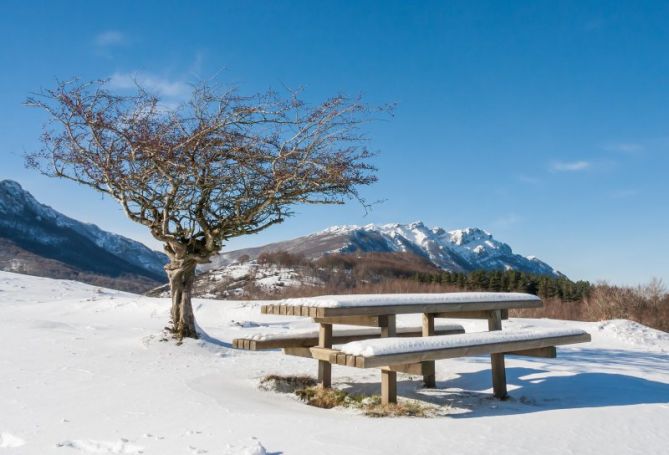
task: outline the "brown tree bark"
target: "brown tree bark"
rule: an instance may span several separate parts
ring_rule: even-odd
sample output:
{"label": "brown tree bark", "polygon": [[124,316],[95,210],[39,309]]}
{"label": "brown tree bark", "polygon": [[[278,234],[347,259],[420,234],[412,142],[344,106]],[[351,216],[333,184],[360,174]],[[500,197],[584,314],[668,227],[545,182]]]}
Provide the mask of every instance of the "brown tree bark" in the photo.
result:
{"label": "brown tree bark", "polygon": [[179,260],[173,259],[165,268],[169,279],[172,302],[171,312],[172,330],[175,337],[180,340],[184,338],[198,338],[195,323],[195,319],[191,301],[193,284],[195,276],[196,262],[191,260]]}

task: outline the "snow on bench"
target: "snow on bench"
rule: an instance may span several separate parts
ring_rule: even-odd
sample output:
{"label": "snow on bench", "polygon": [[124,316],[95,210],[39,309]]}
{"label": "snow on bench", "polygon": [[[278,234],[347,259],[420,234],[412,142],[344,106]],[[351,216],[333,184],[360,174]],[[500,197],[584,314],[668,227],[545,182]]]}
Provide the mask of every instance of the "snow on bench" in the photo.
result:
{"label": "snow on bench", "polygon": [[[255,350],[298,347],[310,347],[318,345],[318,329],[307,329],[305,330],[294,330],[289,332],[269,333],[257,333],[245,338],[233,339],[233,347],[238,349]],[[333,344],[341,344],[353,341],[381,337],[381,328],[375,327],[367,328],[337,328],[333,330]],[[465,332],[460,324],[438,324],[435,328],[435,335],[441,335],[460,334]],[[422,327],[409,326],[397,328],[397,337],[416,337],[421,335]]]}
{"label": "snow on bench", "polygon": [[520,293],[485,292],[455,292],[453,293],[424,293],[402,294],[368,294],[346,295],[330,295],[300,298],[291,298],[281,300],[277,303],[289,306],[302,306],[322,308],[351,308],[363,306],[416,305],[451,303],[507,302],[512,301],[534,301],[541,302],[540,298],[532,294]]}
{"label": "snow on bench", "polygon": [[587,334],[584,330],[571,329],[537,330],[525,329],[527,330],[503,331],[495,331],[475,333],[469,333],[445,337],[441,336],[401,338],[386,338],[349,342],[341,347],[341,352],[351,355],[366,357],[371,357],[412,352],[419,352],[476,346],[491,344],[528,341],[546,338],[554,338],[575,336]]}
{"label": "snow on bench", "polygon": [[344,317],[364,315],[382,315],[412,313],[446,313],[476,311],[507,310],[513,308],[533,308],[542,306],[541,299],[535,295],[522,293],[482,292],[456,292],[452,293],[379,294],[335,295],[285,299],[269,304],[261,305],[262,314],[292,315],[319,318]]}
{"label": "snow on bench", "polygon": [[301,348],[313,358],[332,364],[360,368],[381,368],[381,402],[385,404],[397,402],[397,384],[395,379],[397,372],[426,375],[425,367],[430,361],[489,354],[492,370],[494,396],[501,399],[507,398],[504,354],[526,355],[540,357],[555,357],[555,345],[590,342],[590,336],[586,331],[575,329],[552,329],[548,330],[513,330],[509,331],[495,330],[488,332],[443,336],[399,338],[391,337],[350,342],[337,349],[319,347]]}
{"label": "snow on bench", "polygon": [[[507,353],[590,341],[590,336],[586,331],[575,329],[553,329],[551,330],[529,330],[499,331],[459,334],[444,336],[398,338],[399,337],[354,341],[343,345],[340,350],[329,350],[322,349],[322,353],[314,352],[314,357],[319,358],[325,355],[331,363],[366,368],[386,366],[396,364],[407,364],[425,361],[486,354]],[[313,352],[322,348],[312,348]]]}
{"label": "snow on bench", "polygon": [[333,364],[362,368],[380,368],[382,376],[381,385],[382,404],[397,403],[396,371],[414,374],[425,374],[424,368],[427,362],[443,359],[487,354],[491,354],[491,362],[494,396],[503,400],[507,396],[504,354],[515,354],[545,357],[555,357],[555,346],[590,341],[590,336],[586,331],[575,329],[553,329],[549,330],[528,330],[506,331],[496,330],[488,332],[442,336],[401,338],[395,337],[350,342],[342,346],[340,350],[317,347],[307,348],[313,358]]}

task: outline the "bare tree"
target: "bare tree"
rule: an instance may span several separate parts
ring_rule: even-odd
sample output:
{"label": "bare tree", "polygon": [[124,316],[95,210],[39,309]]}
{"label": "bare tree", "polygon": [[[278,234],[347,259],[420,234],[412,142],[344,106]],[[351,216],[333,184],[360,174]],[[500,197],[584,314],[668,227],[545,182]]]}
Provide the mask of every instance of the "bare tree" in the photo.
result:
{"label": "bare tree", "polygon": [[311,108],[293,92],[284,97],[273,91],[244,98],[233,91],[222,91],[205,84],[194,86],[190,100],[173,109],[166,108],[159,98],[138,85],[136,93],[129,95],[114,94],[103,81],[86,82],[72,81],[58,84],[55,89],[43,90],[27,99],[27,105],[45,109],[50,119],[43,131],[41,151],[26,154],[27,165],[49,176],[65,178],[90,187],[117,200],[129,218],[148,227],[153,237],[162,242],[170,261],[166,268],[172,296],[171,316],[173,333],[179,339],[198,336],[191,301],[191,292],[197,265],[208,261],[230,238],[258,232],[282,221],[291,214],[295,204],[341,204],[352,197],[361,201],[357,187],[375,182],[375,168],[369,164],[370,153],[365,148],[360,126],[370,118],[370,109],[360,102],[339,95]]}

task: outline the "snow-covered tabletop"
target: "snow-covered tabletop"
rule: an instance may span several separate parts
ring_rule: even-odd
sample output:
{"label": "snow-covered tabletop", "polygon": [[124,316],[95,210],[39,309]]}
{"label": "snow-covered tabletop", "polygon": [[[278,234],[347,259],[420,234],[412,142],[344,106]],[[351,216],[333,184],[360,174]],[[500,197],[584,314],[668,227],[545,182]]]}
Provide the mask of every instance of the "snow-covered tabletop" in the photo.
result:
{"label": "snow-covered tabletop", "polygon": [[531,302],[541,302],[540,298],[532,294],[520,293],[485,292],[455,292],[451,293],[424,293],[402,294],[369,294],[347,295],[330,295],[301,298],[292,298],[280,300],[278,304],[293,306],[301,306],[323,308],[343,308],[377,306],[404,305],[418,305],[452,303],[510,302],[526,301]]}
{"label": "snow-covered tabletop", "polygon": [[315,318],[357,316],[376,316],[398,314],[423,313],[443,313],[476,312],[498,310],[506,310],[514,308],[534,308],[542,306],[542,302],[537,296],[523,293],[477,292],[456,292],[452,293],[378,294],[334,295],[285,299],[261,306],[262,313],[283,315],[306,316]]}

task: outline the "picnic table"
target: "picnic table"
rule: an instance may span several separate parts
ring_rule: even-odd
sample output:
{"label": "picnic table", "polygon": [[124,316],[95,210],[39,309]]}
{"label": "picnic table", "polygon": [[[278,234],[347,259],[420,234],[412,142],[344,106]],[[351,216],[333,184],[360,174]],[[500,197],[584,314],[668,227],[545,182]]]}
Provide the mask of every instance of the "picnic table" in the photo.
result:
{"label": "picnic table", "polygon": [[[509,309],[535,308],[543,306],[538,296],[523,293],[458,292],[433,294],[391,294],[335,295],[286,299],[261,306],[262,314],[311,317],[319,326],[317,335],[300,337],[282,336],[266,339],[271,343],[263,345],[263,338],[234,340],[234,347],[249,349],[282,347],[286,354],[318,359],[318,380],[322,387],[331,387],[331,365],[336,364],[363,368],[380,367],[382,372],[381,385],[383,403],[396,402],[397,371],[422,375],[426,387],[435,387],[435,360],[467,355],[490,353],[494,396],[501,399],[507,397],[504,356],[509,353],[534,356],[555,357],[555,345],[590,340],[585,332],[526,333],[521,336],[463,334],[464,330],[459,326],[435,326],[435,319],[448,318],[474,318],[487,320],[489,332],[502,331],[502,319],[508,318]],[[422,327],[397,329],[396,316],[403,314],[422,314]],[[340,325],[374,328],[357,334],[335,329]],[[333,345],[346,343],[341,350],[333,350]],[[432,337],[428,345],[422,337]]]}

